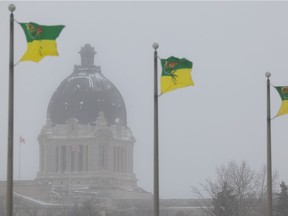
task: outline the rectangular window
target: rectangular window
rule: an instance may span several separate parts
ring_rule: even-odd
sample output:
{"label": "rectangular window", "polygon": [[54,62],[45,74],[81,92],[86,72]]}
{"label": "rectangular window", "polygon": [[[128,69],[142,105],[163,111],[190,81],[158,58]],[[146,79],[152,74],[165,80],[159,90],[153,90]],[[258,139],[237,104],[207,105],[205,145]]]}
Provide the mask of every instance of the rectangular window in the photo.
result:
{"label": "rectangular window", "polygon": [[55,160],[56,158],[55,163],[55,169],[57,173],[59,170],[59,148],[60,147],[56,146],[56,156]]}
{"label": "rectangular window", "polygon": [[75,171],[75,151],[72,150],[71,153],[71,171]]}
{"label": "rectangular window", "polygon": [[86,152],[85,157],[86,155],[85,160],[85,170],[88,171],[88,146],[85,146]]}
{"label": "rectangular window", "polygon": [[61,146],[61,172],[67,171],[67,150],[66,146]]}
{"label": "rectangular window", "polygon": [[83,156],[84,150],[83,145],[80,145],[79,147],[79,151],[78,155],[79,153],[78,162],[78,169],[79,173],[81,171],[83,171],[83,162],[84,162],[83,158],[84,160]]}

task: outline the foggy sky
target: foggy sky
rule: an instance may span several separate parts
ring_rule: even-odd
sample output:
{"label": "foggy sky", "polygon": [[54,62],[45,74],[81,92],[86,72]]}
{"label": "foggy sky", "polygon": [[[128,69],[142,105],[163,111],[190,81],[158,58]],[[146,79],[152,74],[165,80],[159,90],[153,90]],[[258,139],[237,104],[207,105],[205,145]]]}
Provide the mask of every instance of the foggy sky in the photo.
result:
{"label": "foggy sky", "polygon": [[[15,18],[18,22],[35,22],[45,25],[62,24],[66,26],[57,40],[60,57],[46,57],[38,64],[31,62],[20,62],[15,68],[14,159],[14,179],[19,179],[19,136],[26,138],[26,144],[21,146],[21,179],[34,179],[38,170],[38,143],[37,138],[46,120],[47,109],[51,96],[63,80],[72,73],[75,64],[80,64],[79,50],[88,42],[96,49],[95,64],[101,66],[103,75],[113,82],[121,93],[126,104],[128,125],[131,129],[136,139],[134,150],[134,171],[138,180],[138,185],[149,192],[153,191],[153,42],[159,42],[158,54],[161,59],[171,56],[184,57],[194,62],[192,76],[196,86],[181,89],[160,96],[159,103],[160,198],[192,198],[191,186],[197,185],[209,177],[213,178],[216,167],[233,160],[240,163],[243,159],[254,169],[259,169],[266,164],[266,70],[271,72],[271,84],[276,85],[288,85],[288,28],[288,2],[140,2],[28,2],[12,2],[16,5]],[[0,4],[1,51],[0,56],[0,91],[1,95],[0,114],[0,180],[6,180],[6,169],[8,109],[9,15],[8,6],[11,2],[2,2]],[[288,181],[287,163],[288,145],[287,129],[288,125],[288,115],[272,120],[272,165],[279,173],[279,181]],[[15,63],[19,60],[26,50],[26,38],[19,25],[15,22]],[[271,115],[275,116],[282,102],[275,89],[271,88]],[[160,79],[161,70],[159,61],[158,75]]]}

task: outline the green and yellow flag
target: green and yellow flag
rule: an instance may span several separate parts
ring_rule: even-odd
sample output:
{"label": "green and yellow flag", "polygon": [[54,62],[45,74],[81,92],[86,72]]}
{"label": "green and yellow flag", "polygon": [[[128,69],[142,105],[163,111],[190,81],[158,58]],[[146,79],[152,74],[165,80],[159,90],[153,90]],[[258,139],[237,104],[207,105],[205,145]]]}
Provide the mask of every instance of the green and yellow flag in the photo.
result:
{"label": "green and yellow flag", "polygon": [[56,38],[58,37],[62,30],[65,26],[63,25],[50,26],[38,25],[40,24],[29,22],[31,23],[20,23],[21,26],[26,36],[27,44],[27,48],[26,52],[19,61],[29,61],[38,62],[43,58],[46,56],[57,56],[59,55],[57,49]]}
{"label": "green and yellow flag", "polygon": [[191,74],[193,63],[190,61],[184,58],[180,59],[172,56],[166,59],[161,59],[162,70],[161,83],[161,94],[174,90],[178,88],[181,88],[189,86],[194,86],[194,83],[192,79]]}
{"label": "green and yellow flag", "polygon": [[286,114],[288,114],[288,86],[278,86],[276,87],[275,87],[279,94],[282,100],[282,103],[280,108],[276,116],[280,116]]}

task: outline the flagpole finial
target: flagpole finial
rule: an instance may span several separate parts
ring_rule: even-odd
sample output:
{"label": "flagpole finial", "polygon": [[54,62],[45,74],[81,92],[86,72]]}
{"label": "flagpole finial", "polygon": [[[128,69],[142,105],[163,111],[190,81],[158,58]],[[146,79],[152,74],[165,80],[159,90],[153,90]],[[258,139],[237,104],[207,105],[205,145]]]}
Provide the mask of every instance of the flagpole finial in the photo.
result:
{"label": "flagpole finial", "polygon": [[156,43],[152,43],[154,44],[152,45],[155,50],[158,49],[159,45],[159,44],[155,42]]}
{"label": "flagpole finial", "polygon": [[10,4],[8,7],[8,9],[12,12],[16,10],[16,6],[14,4]]}
{"label": "flagpole finial", "polygon": [[270,78],[271,74],[270,72],[266,72],[265,75],[268,79]]}

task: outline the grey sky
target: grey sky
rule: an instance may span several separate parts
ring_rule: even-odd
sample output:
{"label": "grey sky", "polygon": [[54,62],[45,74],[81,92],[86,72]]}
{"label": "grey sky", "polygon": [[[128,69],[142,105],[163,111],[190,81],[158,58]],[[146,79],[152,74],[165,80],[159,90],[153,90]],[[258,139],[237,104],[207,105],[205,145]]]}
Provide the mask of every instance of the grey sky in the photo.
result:
{"label": "grey sky", "polygon": [[[38,64],[31,62],[21,62],[15,68],[15,129],[14,134],[15,154],[14,177],[18,180],[19,160],[19,136],[26,138],[26,144],[21,146],[21,179],[34,179],[38,170],[38,145],[37,138],[46,119],[47,106],[53,93],[63,79],[72,73],[75,64],[80,64],[79,49],[87,43],[92,44],[97,52],[95,63],[101,66],[103,74],[115,84],[125,100],[129,125],[136,139],[134,151],[134,169],[140,186],[148,191],[153,192],[153,53],[152,44],[157,41],[160,46],[158,50],[159,57],[164,58],[171,56],[184,57],[194,62],[192,75],[196,86],[174,91],[161,96],[159,102],[160,184],[160,198],[192,198],[191,185],[197,185],[208,177],[213,177],[216,167],[231,160],[240,161],[245,160],[252,168],[259,169],[266,164],[266,79],[264,73],[269,70],[272,74],[271,81],[272,85],[288,85],[288,32],[287,28],[288,12],[288,2],[133,2],[22,2],[13,2],[16,6],[15,19],[20,22],[35,22],[46,25],[62,24],[66,26],[57,41],[60,57],[47,57]],[[0,2],[1,51],[0,56],[0,90],[1,94],[0,117],[0,180],[6,180],[8,84],[9,2]],[[287,165],[288,139],[287,133],[288,115],[272,120],[272,152],[273,168],[278,170],[280,180],[288,181]],[[15,63],[24,54],[26,47],[25,35],[19,25],[15,22]],[[271,88],[271,111],[274,116],[280,106],[281,100],[276,90]],[[161,70],[159,61],[159,78]]]}

